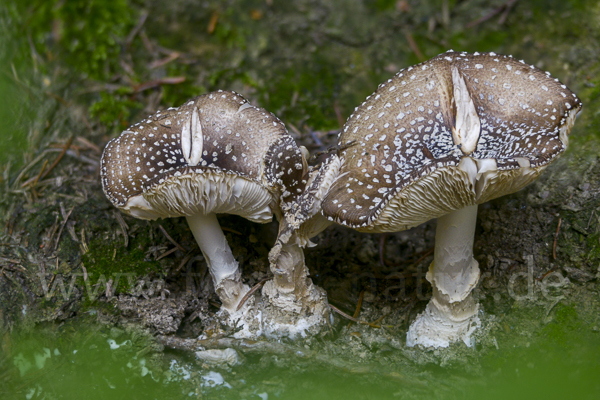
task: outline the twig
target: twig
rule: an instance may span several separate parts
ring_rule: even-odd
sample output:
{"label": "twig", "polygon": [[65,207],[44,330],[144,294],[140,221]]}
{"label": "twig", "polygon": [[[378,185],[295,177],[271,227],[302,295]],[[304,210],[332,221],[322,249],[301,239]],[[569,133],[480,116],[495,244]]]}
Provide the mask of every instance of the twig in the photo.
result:
{"label": "twig", "polygon": [[424,254],[412,264],[416,265],[420,263],[423,260],[429,256],[434,252],[435,248],[431,248],[427,250],[426,250]]}
{"label": "twig", "polygon": [[557,244],[558,236],[562,221],[562,219],[560,216],[559,219],[557,227],[554,238],[553,247],[553,258],[554,260],[557,258],[556,253]]}
{"label": "twig", "polygon": [[267,282],[272,279],[274,278],[271,278],[273,277],[267,278],[260,281],[251,288],[244,296],[240,301],[235,311],[239,311],[241,308],[254,293],[258,290]]}
{"label": "twig", "polygon": [[[35,179],[31,185],[33,187],[35,187],[42,176],[42,175],[44,172],[46,165],[47,167],[48,161],[49,160],[45,160],[43,164],[39,174],[37,175]],[[21,187],[22,187],[26,186],[29,182],[30,181],[26,181]]]}
{"label": "twig", "polygon": [[331,309],[345,318],[349,320],[363,325],[367,325],[374,328],[381,328],[381,326],[368,322],[357,319],[347,314],[336,307],[330,304],[329,305]]}
{"label": "twig", "polygon": [[142,28],[148,16],[148,11],[144,11],[140,17],[140,18],[137,24],[129,34],[126,39],[125,42],[126,47],[129,48],[134,39]]}
{"label": "twig", "polygon": [[67,214],[62,203],[58,203],[60,204],[60,208],[61,214],[62,215],[70,235],[75,243],[80,243],[79,239],[76,234],[74,230],[74,228],[72,224],[67,224],[66,220],[70,214],[70,211],[68,215]]}
{"label": "twig", "polygon": [[212,14],[210,19],[209,24],[207,28],[207,32],[210,34],[211,34],[215,31],[216,27],[219,17],[219,12],[215,10]]}
{"label": "twig", "polygon": [[134,93],[138,93],[150,89],[164,85],[173,85],[181,83],[186,80],[186,76],[177,76],[173,77],[167,77],[142,83],[133,87]]}
{"label": "twig", "polygon": [[[103,151],[98,147],[98,146],[91,142],[87,139],[79,136],[75,139],[79,142],[84,146],[99,154]],[[89,129],[91,130],[91,126]]]}
{"label": "twig", "polygon": [[236,234],[242,236],[240,235],[244,235],[242,233],[236,230],[230,228],[224,227],[222,227],[222,230],[225,231]]}
{"label": "twig", "polygon": [[587,231],[589,229],[592,219],[595,214],[595,210],[594,209],[590,215],[590,218],[589,218],[587,226],[585,230]]}
{"label": "twig", "polygon": [[[365,292],[366,291],[362,290],[359,295],[359,296],[354,314],[353,315],[353,316],[355,319],[359,317],[360,311],[361,310]],[[352,321],[348,323],[347,328],[350,328],[351,324],[352,326],[353,321]]]}
{"label": "twig", "polygon": [[503,11],[504,12],[499,20],[499,24],[503,24],[505,21],[510,10],[517,0],[508,0],[506,3],[497,8],[493,10],[489,13],[481,17],[476,20],[469,23],[464,27],[469,29],[474,27],[492,18],[497,15]]}
{"label": "twig", "polygon": [[61,209],[61,214],[63,218],[63,221],[60,228],[58,232],[58,235],[55,242],[54,249],[55,251],[58,247],[58,245],[64,228],[67,223],[68,219],[75,207],[74,205],[67,214],[64,212],[64,208],[61,203],[60,205]]}
{"label": "twig", "polygon": [[189,252],[182,260],[179,265],[176,269],[175,272],[179,272],[183,266],[187,264],[192,257],[193,255],[193,251],[191,252]]}
{"label": "twig", "polygon": [[167,232],[162,226],[161,224],[158,224],[159,227],[162,232],[170,242],[183,252],[187,252],[187,249],[175,241]]}
{"label": "twig", "polygon": [[155,259],[157,260],[157,261],[169,255],[178,250],[178,248],[176,247],[173,248],[165,252]]}
{"label": "twig", "polygon": [[150,69],[154,69],[162,66],[168,63],[173,61],[181,56],[181,53],[177,52],[172,52],[174,53],[171,53],[166,57],[159,60],[154,61],[148,65]]}
{"label": "twig", "polygon": [[423,54],[420,50],[414,38],[410,32],[406,31],[405,33],[405,37],[408,42],[410,48],[415,54],[419,60],[420,61],[424,61],[425,59],[424,55]]}
{"label": "twig", "polygon": [[46,154],[46,153],[51,151],[50,149],[46,149],[32,161],[25,167],[24,167],[15,179],[14,182],[15,185],[20,181],[24,174],[36,164],[43,159]]}
{"label": "twig", "polygon": [[300,131],[296,126],[291,123],[287,122],[287,124],[294,133],[300,137],[302,137],[302,133]]}
{"label": "twig", "polygon": [[119,212],[115,212],[115,216],[122,230],[124,237],[124,247],[127,248],[128,246],[129,241],[128,236],[128,226]]}
{"label": "twig", "polygon": [[41,179],[45,178],[57,165],[61,160],[63,158],[67,151],[70,147],[73,141],[74,137],[73,134],[68,140],[63,149],[63,150],[55,160],[50,166],[44,173],[41,177]]}
{"label": "twig", "polygon": [[552,273],[556,271],[556,268],[552,268],[552,269],[548,271],[541,276],[535,279],[538,281],[542,281],[545,278]]}

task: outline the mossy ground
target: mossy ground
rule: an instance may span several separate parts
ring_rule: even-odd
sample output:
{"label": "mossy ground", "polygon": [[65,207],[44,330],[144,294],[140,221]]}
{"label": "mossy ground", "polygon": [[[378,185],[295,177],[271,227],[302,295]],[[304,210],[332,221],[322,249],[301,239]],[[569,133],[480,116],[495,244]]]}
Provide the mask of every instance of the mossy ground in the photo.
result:
{"label": "mossy ground", "polygon": [[[567,344],[572,326],[598,330],[600,241],[600,5],[595,1],[425,1],[300,0],[292,2],[270,1],[120,1],[116,2],[52,1],[11,2],[0,6],[0,32],[5,39],[0,56],[0,119],[3,123],[0,142],[0,211],[3,221],[0,248],[0,332],[22,332],[39,324],[93,317],[108,325],[135,323],[151,331],[156,328],[141,317],[122,312],[99,279],[124,274],[115,293],[134,301],[172,299],[182,314],[171,323],[181,336],[192,336],[212,328],[215,301],[202,258],[184,220],[145,222],[118,215],[103,194],[99,180],[98,161],[104,144],[130,124],[160,108],[178,105],[193,96],[217,89],[233,89],[279,116],[302,145],[315,152],[334,143],[341,125],[356,105],[399,69],[449,50],[505,52],[550,71],[579,95],[585,106],[571,135],[570,149],[535,183],[517,194],[498,199],[480,207],[475,252],[483,274],[476,293],[486,314],[487,328],[477,347],[482,351],[544,337]],[[356,233],[339,227],[327,229],[305,255],[314,282],[327,290],[331,303],[352,314],[362,292],[364,301],[359,318],[383,324],[379,330],[338,320],[326,340],[316,339],[311,343],[336,358],[379,365],[435,362],[447,365],[480,357],[458,345],[449,353],[403,350],[403,338],[410,321],[425,307],[428,286],[423,277],[431,257],[435,224],[431,222],[410,231],[387,235],[380,262],[381,236]],[[220,220],[250,285],[269,275],[267,255],[277,230],[276,224],[258,226],[233,216]],[[60,279],[66,284],[78,273],[72,296],[48,296],[48,290]],[[176,247],[161,231],[159,223],[182,248],[160,257]],[[569,280],[560,287],[545,287],[561,278]],[[97,295],[91,301],[89,287]]]}

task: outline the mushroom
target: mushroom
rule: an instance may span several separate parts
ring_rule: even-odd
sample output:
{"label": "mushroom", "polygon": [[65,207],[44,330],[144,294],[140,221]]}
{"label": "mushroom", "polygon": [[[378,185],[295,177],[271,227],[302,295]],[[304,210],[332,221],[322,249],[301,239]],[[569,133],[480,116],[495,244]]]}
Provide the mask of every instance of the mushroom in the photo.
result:
{"label": "mushroom", "polygon": [[[342,149],[323,165],[294,206],[297,212],[286,223],[275,249],[292,239],[300,243],[325,228],[324,219],[365,232],[393,232],[412,228],[432,218],[437,218],[435,253],[427,278],[433,289],[433,295],[425,310],[411,325],[407,335],[407,346],[445,347],[460,340],[471,346],[471,333],[479,326],[478,305],[470,293],[479,280],[479,267],[472,254],[478,205],[503,195],[516,192],[537,178],[541,172],[567,148],[569,132],[582,105],[576,95],[548,73],[509,56],[449,51],[423,63],[403,70],[383,84],[356,109],[343,128],[338,143],[349,148]],[[277,254],[272,253],[272,262],[276,262]]]}
{"label": "mushroom", "polygon": [[[194,98],[182,106],[161,111],[132,126],[107,144],[102,156],[101,167],[102,186],[108,199],[123,212],[141,219],[154,219],[185,216],[195,238],[205,258],[217,293],[225,310],[231,315],[236,314],[238,304],[250,288],[242,282],[241,272],[217,220],[216,214],[236,214],[254,222],[265,223],[271,221],[273,215],[281,217],[281,207],[303,191],[305,182],[303,178],[307,168],[304,155],[279,119],[266,110],[251,105],[238,93],[227,91],[219,91]],[[300,278],[295,281],[303,288],[308,284]]]}

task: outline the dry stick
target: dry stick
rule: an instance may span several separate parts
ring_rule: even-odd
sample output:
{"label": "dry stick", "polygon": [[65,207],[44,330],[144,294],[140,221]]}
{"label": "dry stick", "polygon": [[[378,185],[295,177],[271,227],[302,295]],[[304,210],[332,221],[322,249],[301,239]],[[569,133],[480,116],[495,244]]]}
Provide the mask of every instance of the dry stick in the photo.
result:
{"label": "dry stick", "polygon": [[148,11],[144,11],[140,17],[138,23],[129,34],[126,39],[125,42],[126,47],[129,48],[134,39],[142,28],[148,16]]}
{"label": "dry stick", "polygon": [[[97,153],[100,154],[102,151],[98,146],[87,139],[83,137],[80,136],[75,139],[83,145]],[[90,129],[91,131],[91,126]]]}
{"label": "dry stick", "polygon": [[[58,247],[58,246],[63,230],[67,223],[68,219],[75,207],[74,206],[65,214],[61,212],[61,213],[63,217],[63,221],[59,230],[58,235],[55,242],[54,249],[55,251]],[[62,203],[61,205],[61,211],[62,209]]]}
{"label": "dry stick", "polygon": [[423,54],[420,50],[414,38],[410,32],[406,31],[405,33],[405,37],[408,42],[410,48],[415,54],[419,60],[420,61],[424,61],[425,59],[424,55]]}
{"label": "dry stick", "polygon": [[373,324],[379,325],[383,320],[386,316],[387,315],[382,315],[382,316],[378,318],[378,319],[373,322]]}
{"label": "dry stick", "polygon": [[184,82],[187,78],[184,76],[177,76],[173,77],[167,77],[146,82],[140,84],[133,87],[134,93],[138,93],[146,90],[158,87],[164,85],[175,85]]}
{"label": "dry stick", "polygon": [[374,328],[381,328],[381,326],[368,322],[360,320],[357,319],[347,314],[336,307],[330,304],[329,305],[331,309],[345,318],[362,325],[367,325]]}
{"label": "dry stick", "polygon": [[33,183],[30,182],[30,180],[29,180],[22,184],[22,188],[30,184],[31,183],[31,187],[35,187],[38,182],[42,176],[48,163],[48,160],[45,160],[39,173],[33,181]]}
{"label": "dry stick", "polygon": [[124,236],[124,247],[127,248],[128,246],[129,241],[128,234],[128,227],[121,214],[117,211],[116,213],[115,211],[115,216],[120,226]]}
{"label": "dry stick", "polygon": [[484,16],[481,17],[476,20],[469,23],[464,27],[469,29],[486,21],[492,18],[503,11],[504,12],[499,21],[499,24],[503,24],[507,17],[508,13],[512,7],[516,2],[516,0],[509,0],[507,2]]}
{"label": "dry stick", "polygon": [[586,232],[590,227],[590,226],[592,219],[595,214],[595,210],[593,210],[588,221],[587,227],[586,228]]}
{"label": "dry stick", "polygon": [[161,224],[158,224],[159,227],[162,232],[170,242],[176,246],[177,248],[183,252],[187,252],[187,249],[175,241],[167,232],[162,226]]}
{"label": "dry stick", "polygon": [[509,0],[507,3],[504,11],[498,20],[498,23],[501,25],[505,23],[507,18],[508,18],[508,14],[509,14],[513,6],[516,2],[518,0]]}
{"label": "dry stick", "polygon": [[302,133],[300,131],[296,126],[291,123],[288,122],[287,124],[292,131],[297,135],[300,137],[302,137]]}
{"label": "dry stick", "polygon": [[37,179],[33,185],[34,187],[37,182],[37,181],[45,178],[58,164],[64,156],[71,145],[75,136],[72,135],[64,146],[63,149],[59,155],[46,171]]}
{"label": "dry stick", "polygon": [[212,14],[210,19],[209,24],[207,28],[207,33],[211,34],[215,31],[216,27],[219,17],[219,12],[215,10]]}
{"label": "dry stick", "polygon": [[557,242],[558,236],[562,221],[562,219],[563,218],[559,217],[558,225],[555,233],[553,245],[553,258],[554,260],[557,258],[556,254]]}
{"label": "dry stick", "polygon": [[15,186],[21,179],[26,172],[41,160],[42,160],[46,153],[50,151],[51,150],[46,149],[31,162],[25,167],[23,168],[17,177],[14,181]]}
{"label": "dry stick", "polygon": [[538,281],[542,281],[545,278],[552,273],[556,271],[556,268],[552,268],[552,269],[548,271],[541,276],[535,279]]}
{"label": "dry stick", "polygon": [[157,260],[157,261],[169,255],[178,250],[178,248],[176,247],[172,248],[172,249],[165,252],[155,259]]}
{"label": "dry stick", "polygon": [[239,311],[241,308],[253,294],[263,286],[267,282],[272,279],[273,279],[271,276],[270,278],[266,278],[260,281],[251,288],[244,296],[240,301],[235,311]]}
{"label": "dry stick", "polygon": [[220,228],[224,231],[233,233],[242,236],[240,235],[244,235],[242,233],[236,230],[229,228],[226,227],[222,227]]}
{"label": "dry stick", "polygon": [[193,255],[193,252],[189,252],[182,260],[179,265],[175,271],[175,273],[179,272],[184,265],[185,265],[189,262]]}
{"label": "dry stick", "polygon": [[431,248],[427,250],[426,251],[423,255],[423,256],[418,259],[418,260],[414,262],[414,265],[416,265],[420,263],[423,260],[429,256],[434,252],[435,248]]}
{"label": "dry stick", "polygon": [[166,64],[171,62],[175,60],[181,56],[181,53],[177,52],[172,52],[174,53],[171,53],[166,57],[159,60],[153,61],[153,62],[149,64],[149,68],[152,69],[158,68],[163,66]]}
{"label": "dry stick", "polygon": [[[359,295],[359,296],[354,314],[353,315],[353,316],[355,319],[359,316],[363,301],[365,291],[363,290],[362,290]],[[353,322],[352,321],[348,323],[347,328],[349,329]]]}

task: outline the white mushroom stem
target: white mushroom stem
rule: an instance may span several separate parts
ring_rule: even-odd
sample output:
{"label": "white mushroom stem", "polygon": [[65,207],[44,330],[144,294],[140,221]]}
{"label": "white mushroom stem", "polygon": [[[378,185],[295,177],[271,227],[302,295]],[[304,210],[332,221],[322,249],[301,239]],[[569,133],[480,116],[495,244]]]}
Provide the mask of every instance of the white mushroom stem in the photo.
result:
{"label": "white mushroom stem", "polygon": [[479,279],[479,270],[478,263],[473,257],[473,244],[477,213],[477,204],[458,210],[439,218],[437,222],[434,263],[432,263],[426,276],[433,289],[433,295],[424,312],[418,315],[410,327],[407,336],[407,346],[422,345],[426,347],[448,347],[450,343],[461,340],[468,346],[472,346],[471,335],[480,324],[477,314],[478,306],[471,294]]}
{"label": "white mushroom stem", "polygon": [[212,277],[215,290],[222,303],[222,307],[226,309],[231,313],[234,312],[239,302],[249,289],[249,286],[243,284],[241,278],[241,272],[237,263],[231,251],[230,247],[214,213],[209,213],[208,215],[198,214],[186,217],[187,221],[207,263],[210,273]]}

